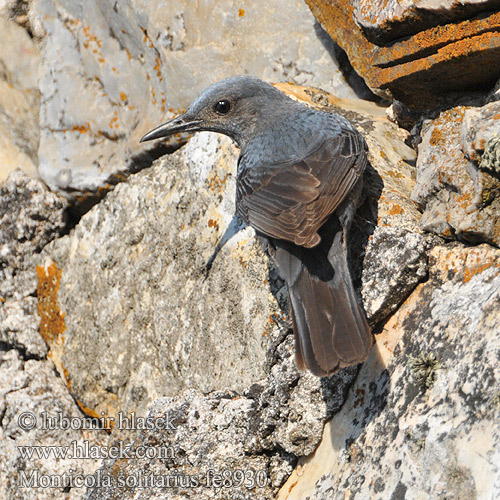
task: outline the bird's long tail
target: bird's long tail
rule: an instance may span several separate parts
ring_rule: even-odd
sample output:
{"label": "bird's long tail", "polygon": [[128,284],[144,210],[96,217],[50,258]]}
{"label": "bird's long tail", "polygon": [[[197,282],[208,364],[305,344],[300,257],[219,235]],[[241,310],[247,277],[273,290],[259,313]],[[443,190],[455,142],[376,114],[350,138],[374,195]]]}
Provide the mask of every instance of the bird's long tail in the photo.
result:
{"label": "bird's long tail", "polygon": [[308,249],[281,241],[274,241],[275,251],[274,257],[280,273],[287,283],[290,297],[296,345],[296,362],[299,369],[307,368],[317,376],[328,376],[342,368],[365,361],[372,345],[372,335],[363,310],[359,303],[352,283],[343,242],[343,230],[339,229],[328,242],[325,237],[317,248]]}

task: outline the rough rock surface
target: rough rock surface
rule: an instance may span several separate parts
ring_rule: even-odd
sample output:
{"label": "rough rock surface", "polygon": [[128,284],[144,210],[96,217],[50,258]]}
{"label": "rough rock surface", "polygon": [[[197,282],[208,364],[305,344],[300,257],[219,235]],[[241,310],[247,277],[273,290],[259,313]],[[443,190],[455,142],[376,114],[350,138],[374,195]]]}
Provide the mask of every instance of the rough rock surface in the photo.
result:
{"label": "rough rock surface", "polygon": [[[89,422],[72,399],[64,382],[55,372],[53,363],[46,359],[48,348],[39,331],[40,319],[37,312],[35,261],[44,245],[61,233],[66,223],[65,212],[67,201],[48,191],[40,180],[28,178],[21,170],[15,170],[0,185],[0,437],[0,498],[8,500],[64,498],[70,500],[82,498],[83,488],[68,488],[64,481],[71,477],[89,475],[100,464],[100,460],[89,457],[83,460],[77,456],[69,457],[77,449],[84,450],[85,442],[98,446],[106,444],[107,436],[102,430],[82,431],[76,426],[65,427],[58,418],[73,418],[75,423]],[[47,481],[63,481],[59,485],[47,488]],[[62,447],[72,447],[65,458],[58,453],[65,453]],[[56,418],[54,426],[45,417]],[[50,450],[47,446],[58,446],[58,451]]]}
{"label": "rough rock surface", "polygon": [[19,284],[17,280],[27,270],[34,271],[34,265],[37,255],[48,242],[60,235],[66,227],[66,210],[68,205],[66,200],[48,190],[40,180],[30,178],[19,170],[15,170],[0,186],[0,297],[5,298],[24,296],[24,287]]}
{"label": "rough rock surface", "polygon": [[39,359],[47,355],[47,346],[38,331],[39,319],[37,312],[35,262],[42,248],[50,241],[60,235],[66,226],[66,215],[67,201],[47,189],[39,179],[32,179],[19,170],[15,170],[0,185],[0,344],[9,349],[16,348],[26,357]]}
{"label": "rough rock surface", "polygon": [[[34,0],[30,12],[30,21],[36,35],[41,38],[42,56],[40,83],[41,100],[39,172],[50,187],[79,200],[122,179],[125,174],[151,164],[151,157],[145,152],[151,147],[153,157],[159,154],[157,145],[139,145],[139,139],[145,132],[186,106],[204,87],[224,77],[247,73],[273,80],[291,80],[301,83],[318,84],[343,95],[355,96],[347,85],[340,70],[332,71],[337,62],[332,58],[333,44],[318,30],[319,36],[314,32],[314,19],[301,0],[283,3],[277,0],[242,5],[234,0],[218,1],[215,7],[209,3],[173,2],[167,9],[161,1]],[[283,23],[282,9],[286,9],[287,23]],[[198,21],[209,18],[209,23]]]}
{"label": "rough rock surface", "polygon": [[296,470],[281,489],[278,499],[304,499],[349,498],[379,500],[404,498],[410,500],[422,498],[491,499],[498,497],[500,479],[497,466],[500,460],[500,430],[498,424],[500,401],[498,374],[500,290],[500,251],[485,245],[472,248],[454,244],[435,247],[430,254],[429,280],[418,287],[385,326],[369,359],[363,366],[344,406],[326,427],[321,444],[314,454],[301,460]]}
{"label": "rough rock surface", "polygon": [[[416,109],[427,110],[454,99],[459,95],[466,95],[494,86],[500,75],[500,38],[497,34],[500,24],[499,1],[458,2],[446,1],[437,3],[432,1],[393,1],[373,2],[341,0],[337,2],[326,0],[306,0],[315,17],[336,43],[345,50],[354,69],[362,76],[373,91],[391,100],[395,98]],[[371,29],[372,22],[379,27]],[[356,23],[365,24],[364,29]],[[363,31],[368,29],[368,35]]]}
{"label": "rough rock surface", "polygon": [[39,139],[39,128],[38,124],[40,101],[38,89],[38,68],[40,61],[40,53],[35,43],[30,38],[26,31],[14,22],[0,17],[0,47],[8,47],[8,50],[0,50],[0,180],[6,179],[9,172],[19,167],[32,176],[37,176],[37,154]]}
{"label": "rough rock surface", "polygon": [[[16,349],[5,351],[1,349],[0,354],[0,413],[1,417],[0,436],[0,498],[7,500],[24,500],[28,499],[47,500],[58,498],[68,500],[81,499],[84,491],[83,485],[68,488],[68,479],[88,476],[100,464],[100,460],[92,457],[85,453],[86,442],[91,447],[105,449],[108,437],[106,433],[98,428],[94,430],[82,430],[78,428],[91,424],[78,409],[68,392],[66,386],[54,371],[53,364],[48,360],[23,359]],[[51,481],[60,481],[58,485]]]}
{"label": "rough rock surface", "polygon": [[443,112],[435,119],[426,121],[422,128],[422,136],[417,163],[417,182],[412,196],[424,211],[421,223],[424,230],[433,232],[447,239],[456,238],[463,241],[474,243],[485,241],[496,245],[500,245],[500,220],[498,216],[500,208],[500,180],[494,166],[490,169],[486,161],[483,167],[479,168],[482,153],[488,140],[495,137],[499,121],[500,103],[492,103],[480,108],[468,108],[461,106]]}
{"label": "rough rock surface", "polygon": [[[340,409],[347,389],[355,377],[356,367],[351,367],[327,379],[321,380],[309,374],[300,375],[294,365],[291,336],[276,346],[271,372],[268,377],[251,386],[241,394],[231,391],[216,391],[204,396],[190,389],[177,398],[163,398],[156,400],[150,408],[148,418],[172,422],[169,429],[156,428],[140,433],[130,446],[132,450],[153,445],[170,449],[168,460],[110,460],[95,475],[109,481],[106,486],[88,489],[87,499],[133,499],[140,491],[139,480],[170,481],[169,491],[174,495],[205,500],[226,497],[247,499],[272,498],[291,471],[298,457],[314,450],[318,443],[325,420]],[[147,488],[148,499],[164,499],[165,490],[157,481],[156,487]],[[118,480],[129,481],[132,486],[127,492]],[[221,487],[221,478],[225,481]]]}
{"label": "rough rock surface", "polygon": [[371,42],[381,45],[409,35],[413,35],[430,27],[447,24],[463,20],[494,9],[500,7],[498,0],[462,0],[458,2],[451,0],[441,0],[437,2],[433,0],[353,0],[355,20],[362,28]]}

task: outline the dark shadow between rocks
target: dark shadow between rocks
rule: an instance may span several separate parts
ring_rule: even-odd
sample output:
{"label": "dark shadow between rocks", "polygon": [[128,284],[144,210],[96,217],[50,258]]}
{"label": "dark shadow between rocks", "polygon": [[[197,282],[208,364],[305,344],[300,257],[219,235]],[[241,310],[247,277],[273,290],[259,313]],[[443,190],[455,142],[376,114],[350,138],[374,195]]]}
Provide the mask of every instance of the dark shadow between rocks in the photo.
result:
{"label": "dark shadow between rocks", "polygon": [[383,100],[373,93],[352,66],[344,50],[332,40],[328,34],[316,20],[314,25],[314,29],[316,36],[323,46],[326,49],[332,60],[338,63],[339,68],[348,84],[360,99],[376,102],[380,102]]}
{"label": "dark shadow between rocks", "polygon": [[77,225],[82,216],[103,199],[104,199],[108,192],[112,191],[116,185],[127,180],[130,176],[150,167],[159,158],[168,154],[172,154],[183,146],[188,141],[187,133],[175,141],[166,142],[158,141],[153,147],[145,150],[132,156],[129,162],[124,170],[116,173],[109,177],[106,187],[101,188],[94,192],[83,193],[79,191],[75,191],[67,190],[67,195],[72,201],[71,205],[68,211],[69,215],[69,227],[68,232]]}

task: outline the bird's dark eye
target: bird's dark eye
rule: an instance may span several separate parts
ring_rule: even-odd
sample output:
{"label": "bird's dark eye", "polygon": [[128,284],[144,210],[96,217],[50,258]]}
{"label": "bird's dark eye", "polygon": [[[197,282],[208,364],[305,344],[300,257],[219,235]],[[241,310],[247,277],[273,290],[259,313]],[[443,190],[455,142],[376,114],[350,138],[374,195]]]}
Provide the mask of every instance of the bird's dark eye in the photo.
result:
{"label": "bird's dark eye", "polygon": [[231,105],[230,101],[226,100],[220,100],[215,104],[214,109],[218,114],[220,114],[224,115],[228,113],[231,107]]}

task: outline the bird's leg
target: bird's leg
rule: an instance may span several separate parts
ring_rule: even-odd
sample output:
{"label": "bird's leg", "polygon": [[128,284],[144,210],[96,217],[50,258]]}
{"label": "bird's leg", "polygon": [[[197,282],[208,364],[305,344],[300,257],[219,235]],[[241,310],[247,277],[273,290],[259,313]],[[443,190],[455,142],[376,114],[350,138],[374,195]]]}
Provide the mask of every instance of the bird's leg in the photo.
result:
{"label": "bird's leg", "polygon": [[358,206],[360,201],[363,185],[363,180],[361,177],[357,183],[346,197],[337,210],[337,214],[343,230],[343,246],[346,256],[349,255],[347,246],[348,242],[348,234]]}
{"label": "bird's leg", "polygon": [[205,266],[205,273],[204,282],[208,277],[209,273],[216,258],[218,254],[222,249],[225,244],[235,235],[247,225],[241,223],[241,218],[235,215],[234,215],[224,233],[217,244],[212,255],[208,260]]}

